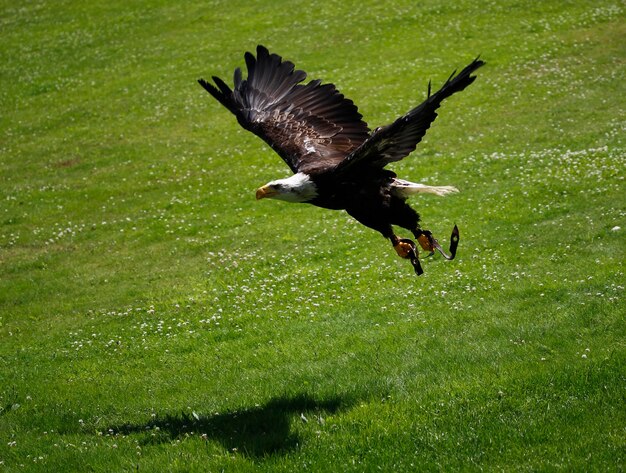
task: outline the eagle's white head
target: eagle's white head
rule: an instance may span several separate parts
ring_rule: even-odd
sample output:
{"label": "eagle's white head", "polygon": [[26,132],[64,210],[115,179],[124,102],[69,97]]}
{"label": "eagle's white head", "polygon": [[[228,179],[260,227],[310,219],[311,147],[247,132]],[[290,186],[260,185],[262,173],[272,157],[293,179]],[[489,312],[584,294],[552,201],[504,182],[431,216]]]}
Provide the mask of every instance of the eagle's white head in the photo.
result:
{"label": "eagle's white head", "polygon": [[290,202],[306,202],[311,200],[317,196],[317,187],[311,179],[309,175],[299,172],[288,178],[274,180],[256,190],[256,199],[269,198],[273,198]]}

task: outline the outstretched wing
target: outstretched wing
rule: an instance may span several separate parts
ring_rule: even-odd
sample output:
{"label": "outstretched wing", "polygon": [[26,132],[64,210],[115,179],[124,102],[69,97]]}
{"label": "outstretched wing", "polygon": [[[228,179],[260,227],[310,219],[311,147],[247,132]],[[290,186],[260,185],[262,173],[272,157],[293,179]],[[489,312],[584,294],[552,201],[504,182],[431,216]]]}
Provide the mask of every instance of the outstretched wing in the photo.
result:
{"label": "outstretched wing", "polygon": [[477,58],[456,76],[454,71],[439,91],[431,95],[430,82],[428,89],[428,98],[421,104],[391,124],[375,130],[371,137],[355,150],[337,167],[337,171],[352,170],[360,166],[377,167],[383,167],[388,163],[401,160],[413,151],[437,116],[436,111],[444,99],[455,93],[463,90],[475,80],[476,76],[470,74],[485,63]]}
{"label": "outstretched wing", "polygon": [[239,67],[234,72],[234,89],[232,90],[218,77],[212,76],[217,87],[200,78],[199,82],[205,89],[235,115],[242,126],[265,140],[284,160],[294,173],[301,171],[310,172],[334,167],[364,142],[369,136],[369,129],[353,102],[339,93],[333,84],[321,84],[321,80],[314,80],[305,85],[299,84],[306,79],[306,72],[294,69],[294,64],[275,54],[270,54],[266,48],[258,45],[256,58],[249,52],[245,54],[248,76],[244,81]]}

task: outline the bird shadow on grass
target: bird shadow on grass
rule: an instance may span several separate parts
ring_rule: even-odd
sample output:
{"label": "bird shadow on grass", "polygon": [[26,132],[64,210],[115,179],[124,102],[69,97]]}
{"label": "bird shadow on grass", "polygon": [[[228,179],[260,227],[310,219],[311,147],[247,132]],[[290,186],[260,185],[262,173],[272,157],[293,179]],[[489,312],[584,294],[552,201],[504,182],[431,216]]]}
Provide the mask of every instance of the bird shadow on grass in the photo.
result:
{"label": "bird shadow on grass", "polygon": [[253,457],[262,457],[270,455],[286,453],[298,446],[302,441],[292,427],[293,422],[323,422],[323,416],[348,408],[355,403],[353,399],[336,397],[322,400],[317,400],[307,395],[299,395],[295,397],[283,397],[275,398],[261,406],[210,415],[193,414],[168,415],[157,417],[144,424],[128,424],[111,427],[108,433],[113,435],[120,434],[124,435],[141,434],[145,444],[163,443],[191,436],[217,440],[229,451]]}

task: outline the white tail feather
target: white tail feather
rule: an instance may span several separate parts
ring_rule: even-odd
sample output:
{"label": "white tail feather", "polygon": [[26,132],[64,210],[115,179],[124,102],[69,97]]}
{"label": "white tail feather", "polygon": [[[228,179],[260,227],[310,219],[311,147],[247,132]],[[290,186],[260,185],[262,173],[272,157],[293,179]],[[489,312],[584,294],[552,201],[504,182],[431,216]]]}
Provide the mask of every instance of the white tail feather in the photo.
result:
{"label": "white tail feather", "polygon": [[452,186],[429,186],[422,184],[409,182],[409,181],[398,179],[394,179],[392,186],[392,191],[400,197],[407,198],[414,194],[423,193],[428,193],[440,196],[445,196],[449,194],[459,192],[457,188]]}

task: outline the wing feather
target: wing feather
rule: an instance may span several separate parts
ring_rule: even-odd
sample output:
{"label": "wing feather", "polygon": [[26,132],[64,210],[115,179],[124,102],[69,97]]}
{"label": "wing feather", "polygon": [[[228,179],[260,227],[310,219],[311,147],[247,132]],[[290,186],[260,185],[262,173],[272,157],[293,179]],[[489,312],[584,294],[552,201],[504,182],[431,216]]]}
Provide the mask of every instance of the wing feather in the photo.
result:
{"label": "wing feather", "polygon": [[333,84],[321,84],[321,80],[313,80],[305,85],[300,84],[306,79],[306,72],[296,69],[293,63],[286,61],[259,45],[256,57],[248,51],[244,56],[248,74],[244,80],[240,68],[235,69],[233,80],[234,86],[233,91],[219,78],[213,77],[216,87],[200,78],[199,83],[213,96],[236,116],[240,124],[266,141],[285,161],[294,172],[303,171],[310,172],[321,171],[337,165],[349,154],[363,144],[369,136],[369,129],[354,103],[342,95]]}
{"label": "wing feather", "polygon": [[355,150],[337,167],[337,171],[346,171],[360,166],[383,167],[388,163],[401,160],[413,151],[437,116],[436,111],[444,99],[457,92],[461,91],[474,82],[476,76],[470,75],[485,63],[477,58],[457,75],[455,70],[441,88],[431,96],[431,87],[429,81],[428,90],[428,96],[425,101],[391,124],[377,129],[360,147]]}

